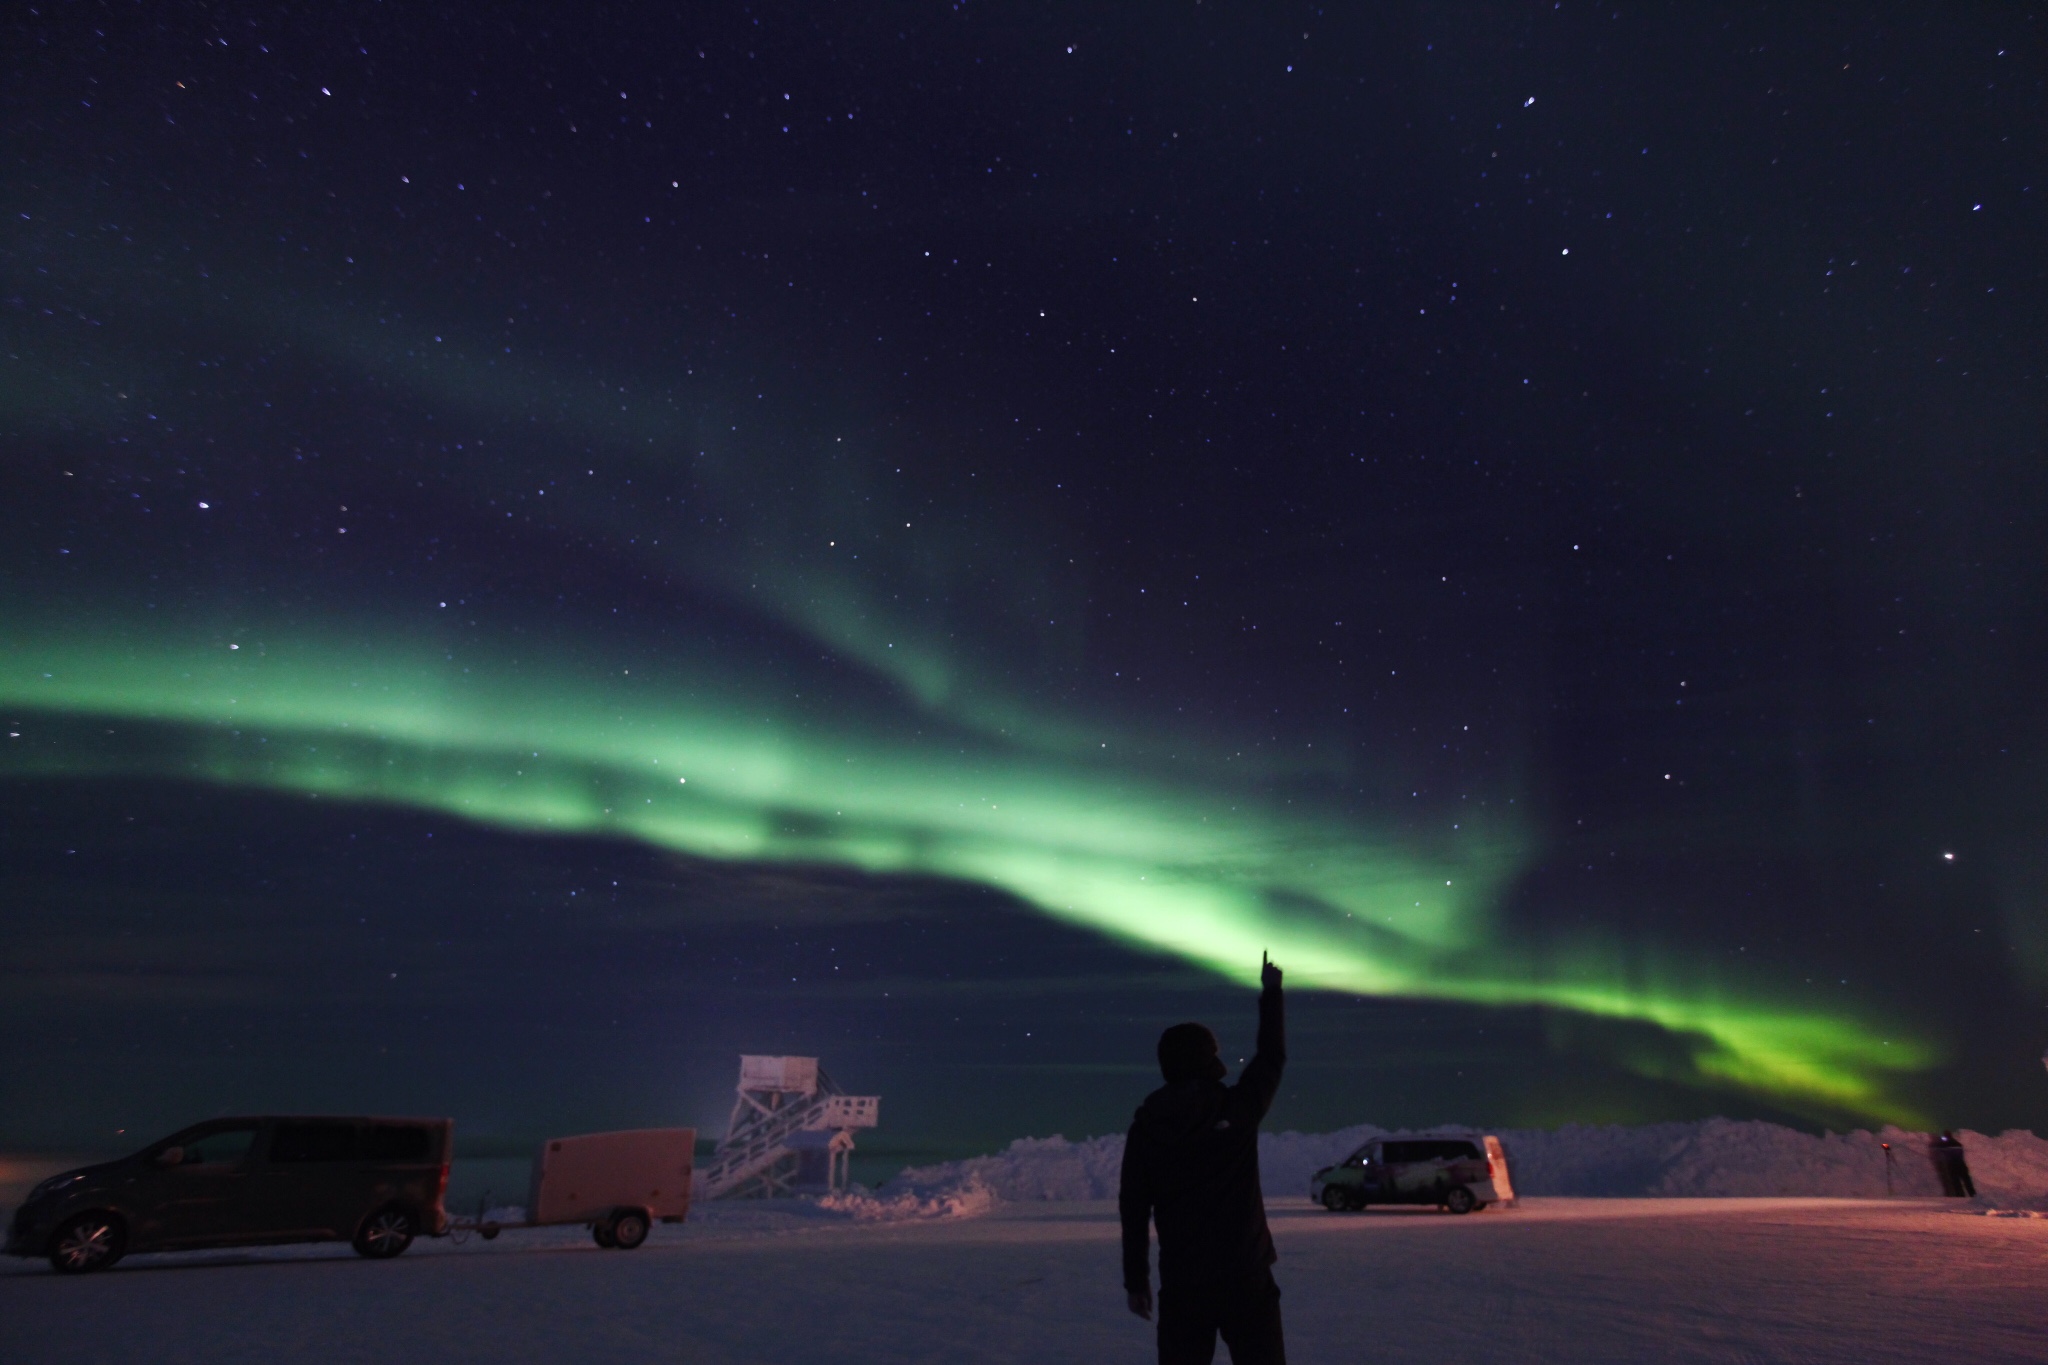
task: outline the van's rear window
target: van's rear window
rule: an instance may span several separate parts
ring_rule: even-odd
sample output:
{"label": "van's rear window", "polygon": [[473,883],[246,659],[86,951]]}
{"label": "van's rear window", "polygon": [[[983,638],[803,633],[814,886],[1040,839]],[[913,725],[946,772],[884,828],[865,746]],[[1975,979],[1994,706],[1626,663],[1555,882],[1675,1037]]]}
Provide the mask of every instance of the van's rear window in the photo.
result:
{"label": "van's rear window", "polygon": [[364,1131],[364,1158],[374,1161],[428,1161],[432,1153],[428,1129],[415,1125],[374,1124]]}
{"label": "van's rear window", "polygon": [[358,1128],[354,1124],[327,1122],[292,1122],[279,1124],[274,1128],[269,1159],[273,1163],[334,1162],[358,1159],[361,1147]]}

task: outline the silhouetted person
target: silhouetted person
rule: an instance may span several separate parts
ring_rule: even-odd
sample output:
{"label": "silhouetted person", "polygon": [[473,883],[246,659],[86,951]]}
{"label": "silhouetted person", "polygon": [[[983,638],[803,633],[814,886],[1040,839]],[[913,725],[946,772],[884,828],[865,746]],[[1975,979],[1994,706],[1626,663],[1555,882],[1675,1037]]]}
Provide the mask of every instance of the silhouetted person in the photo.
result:
{"label": "silhouetted person", "polygon": [[1974,1197],[1976,1193],[1973,1180],[1968,1169],[1963,1147],[1951,1130],[1945,1130],[1931,1143],[1930,1154],[1945,1197]]}
{"label": "silhouetted person", "polygon": [[1258,1126],[1270,1107],[1286,1061],[1281,970],[1264,962],[1256,1052],[1235,1085],[1227,1086],[1216,1037],[1204,1024],[1186,1023],[1167,1028],[1158,1041],[1158,1059],[1166,1084],[1145,1098],[1127,1134],[1120,1192],[1125,1287],[1131,1312],[1150,1320],[1154,1303],[1150,1277],[1148,1224],[1156,1221],[1160,1246],[1158,1345],[1160,1365],[1209,1365],[1220,1333],[1235,1365],[1285,1365],[1279,1293],[1270,1269],[1276,1258],[1263,1207],[1257,1152]]}

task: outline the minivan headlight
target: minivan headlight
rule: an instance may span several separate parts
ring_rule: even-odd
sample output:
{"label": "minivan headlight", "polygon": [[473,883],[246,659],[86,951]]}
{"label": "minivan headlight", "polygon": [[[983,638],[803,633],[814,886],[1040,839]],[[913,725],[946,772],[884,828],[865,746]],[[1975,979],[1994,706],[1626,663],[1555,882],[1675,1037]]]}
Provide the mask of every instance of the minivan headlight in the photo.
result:
{"label": "minivan headlight", "polygon": [[75,1172],[60,1175],[44,1180],[32,1189],[24,1203],[30,1203],[56,1193],[67,1187],[86,1179],[83,1172]]}

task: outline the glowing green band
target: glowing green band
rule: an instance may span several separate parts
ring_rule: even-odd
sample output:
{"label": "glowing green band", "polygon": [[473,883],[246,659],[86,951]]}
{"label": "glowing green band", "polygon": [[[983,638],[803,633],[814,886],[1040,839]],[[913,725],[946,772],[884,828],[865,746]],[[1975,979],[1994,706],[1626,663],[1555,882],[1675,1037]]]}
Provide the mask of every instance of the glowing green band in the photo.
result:
{"label": "glowing green band", "polygon": [[624,836],[703,858],[805,862],[948,877],[1002,889],[1053,916],[1252,982],[1265,949],[1304,987],[1505,1005],[1537,1004],[1656,1024],[1695,1040],[1691,1079],[1743,1086],[1803,1111],[1916,1122],[1884,1089],[1886,1074],[1929,1065],[1933,1050],[1894,1033],[1886,1042],[1853,1016],[1774,1004],[1667,959],[1587,942],[1541,947],[1506,942],[1487,910],[1520,861],[1510,839],[1466,832],[1439,848],[1373,837],[1352,821],[1303,811],[1219,786],[1171,787],[1123,769],[992,747],[983,741],[830,728],[739,694],[611,670],[600,676],[471,661],[467,668],[402,640],[367,650],[273,636],[261,647],[120,647],[50,632],[30,642],[17,634],[0,657],[0,702],[45,713],[145,720],[169,727],[176,742],[94,749],[24,735],[0,748],[9,773],[144,773],[415,806],[517,829]]}

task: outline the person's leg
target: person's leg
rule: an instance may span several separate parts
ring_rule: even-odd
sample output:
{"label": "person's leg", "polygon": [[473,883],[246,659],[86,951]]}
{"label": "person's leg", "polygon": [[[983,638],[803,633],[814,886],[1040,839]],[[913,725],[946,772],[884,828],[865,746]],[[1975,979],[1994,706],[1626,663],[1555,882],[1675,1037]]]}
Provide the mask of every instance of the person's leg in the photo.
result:
{"label": "person's leg", "polygon": [[1210,1365],[1214,1358],[1217,1335],[1217,1296],[1209,1286],[1186,1287],[1176,1290],[1162,1286],[1157,1302],[1157,1334],[1160,1365]]}
{"label": "person's leg", "polygon": [[1280,1306],[1280,1291],[1269,1270],[1262,1272],[1218,1297],[1220,1331],[1234,1365],[1286,1365]]}

